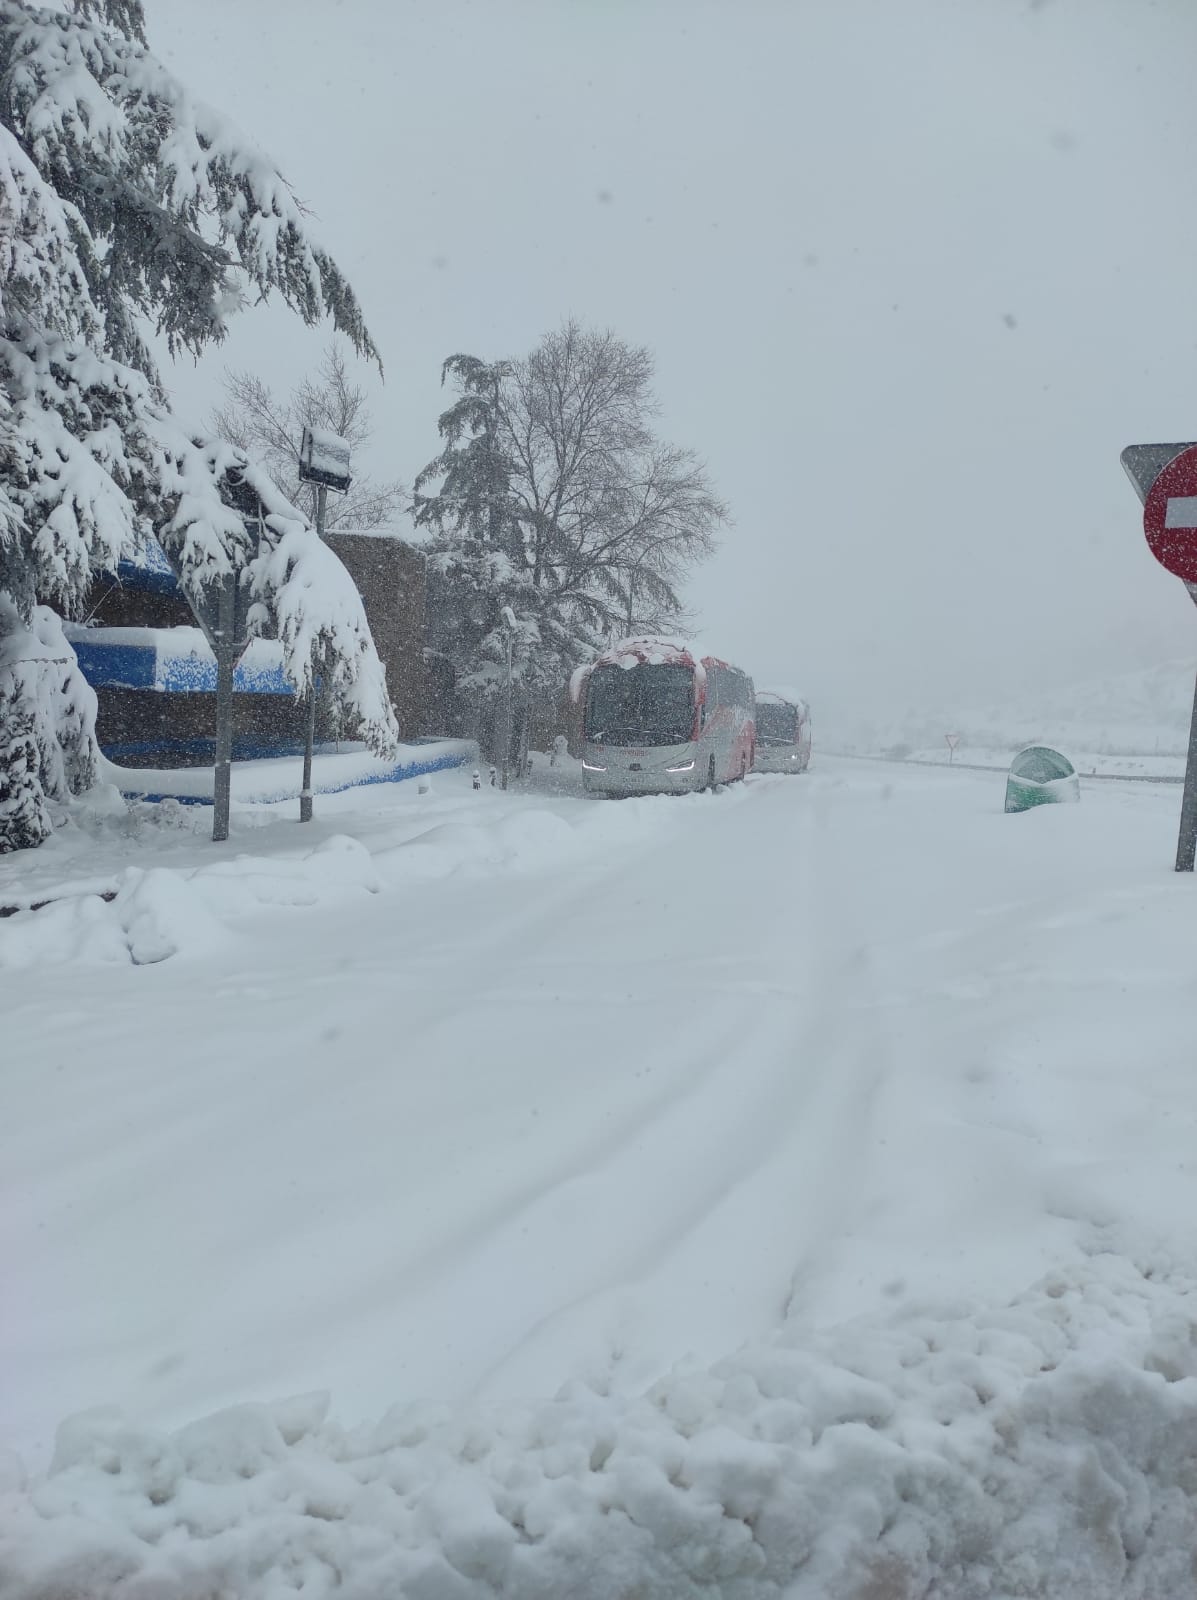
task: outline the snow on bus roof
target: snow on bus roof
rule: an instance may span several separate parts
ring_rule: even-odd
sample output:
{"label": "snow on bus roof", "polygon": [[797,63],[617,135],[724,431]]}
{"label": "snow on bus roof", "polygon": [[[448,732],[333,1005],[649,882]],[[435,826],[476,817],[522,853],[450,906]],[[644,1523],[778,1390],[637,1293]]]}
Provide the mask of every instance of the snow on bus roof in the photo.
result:
{"label": "snow on bus roof", "polygon": [[777,700],[792,705],[809,710],[809,706],[807,700],[795,690],[787,687],[775,689],[756,689],[756,700]]}
{"label": "snow on bus roof", "polygon": [[678,665],[693,669],[697,686],[704,689],[707,669],[714,667],[736,670],[728,661],[705,650],[700,646],[654,636],[642,636],[617,641],[592,661],[576,668],[570,679],[570,698],[575,703],[580,699],[584,682],[596,667],[616,666],[626,670],[641,665]]}

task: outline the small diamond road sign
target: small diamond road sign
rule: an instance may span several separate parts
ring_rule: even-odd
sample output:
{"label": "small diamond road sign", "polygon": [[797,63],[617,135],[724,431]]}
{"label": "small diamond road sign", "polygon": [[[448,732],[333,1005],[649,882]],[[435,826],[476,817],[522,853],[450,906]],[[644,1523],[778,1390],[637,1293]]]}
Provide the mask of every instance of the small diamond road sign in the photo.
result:
{"label": "small diamond road sign", "polygon": [[1135,488],[1141,502],[1145,502],[1150,488],[1165,467],[1184,452],[1194,447],[1192,442],[1143,444],[1128,446],[1121,452],[1120,461]]}

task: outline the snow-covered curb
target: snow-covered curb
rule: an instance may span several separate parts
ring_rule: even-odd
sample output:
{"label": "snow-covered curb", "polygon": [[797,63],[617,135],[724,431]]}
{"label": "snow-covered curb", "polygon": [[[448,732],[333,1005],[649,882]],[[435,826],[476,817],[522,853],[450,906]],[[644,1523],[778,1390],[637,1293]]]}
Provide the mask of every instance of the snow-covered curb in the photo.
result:
{"label": "snow-covered curb", "polygon": [[398,1404],[376,1425],[347,1430],[327,1421],[323,1395],[235,1408],[162,1435],[103,1410],[64,1423],[49,1476],[27,1485],[13,1462],[0,1501],[0,1590],[7,1600],[86,1594],[90,1600],[305,1597],[372,1600],[387,1594],[425,1600],[604,1600],[715,1595],[745,1600],[997,1600],[1186,1600],[1197,1593],[1197,1395],[1193,1279],[1147,1259],[1134,1264],[1095,1245],[1092,1256],[1001,1308],[914,1312],[815,1335],[796,1327],[709,1370],[675,1371],[644,1396],[624,1397],[573,1384],[550,1402],[472,1414]]}
{"label": "snow-covered curb", "polygon": [[[361,748],[317,754],[313,760],[313,793],[331,794],[371,784],[400,782],[420,775],[479,762],[478,744],[468,740],[439,740],[417,745],[400,745],[395,760],[384,760]],[[100,758],[100,777],[126,796],[153,801],[169,798],[188,804],[212,804],[214,775],[213,768],[145,769],[126,767]],[[298,798],[302,787],[302,757],[285,757],[233,763],[230,786],[234,801],[245,803],[274,803]]]}

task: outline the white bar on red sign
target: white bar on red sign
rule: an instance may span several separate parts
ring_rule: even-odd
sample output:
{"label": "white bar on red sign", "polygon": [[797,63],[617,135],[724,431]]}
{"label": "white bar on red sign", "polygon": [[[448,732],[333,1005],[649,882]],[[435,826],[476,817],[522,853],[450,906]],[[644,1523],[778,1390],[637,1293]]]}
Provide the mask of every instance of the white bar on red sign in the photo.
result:
{"label": "white bar on red sign", "polygon": [[1165,519],[1165,527],[1169,529],[1197,529],[1197,496],[1186,496],[1168,498]]}

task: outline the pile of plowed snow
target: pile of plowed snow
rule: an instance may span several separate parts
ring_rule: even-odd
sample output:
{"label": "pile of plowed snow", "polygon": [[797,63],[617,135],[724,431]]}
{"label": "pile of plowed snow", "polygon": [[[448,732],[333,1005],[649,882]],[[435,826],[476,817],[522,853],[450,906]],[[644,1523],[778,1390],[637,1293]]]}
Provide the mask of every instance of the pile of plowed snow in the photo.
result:
{"label": "pile of plowed snow", "polygon": [[0,1498],[0,1591],[9,1600],[283,1596],[449,1600],[725,1596],[803,1600],[973,1600],[993,1596],[1070,1600],[1182,1600],[1197,1593],[1197,1401],[1194,1280],[1148,1260],[1132,1264],[1094,1241],[1092,1257],[1000,1309],[914,1312],[818,1335],[796,1329],[708,1370],[673,1373],[639,1399],[574,1386],[539,1406],[466,1414],[397,1405],[375,1426],[346,1431],[326,1420],[323,1396],[234,1408],[168,1434],[152,1433],[101,1410],[63,1424],[50,1476],[31,1488],[11,1480]]}

